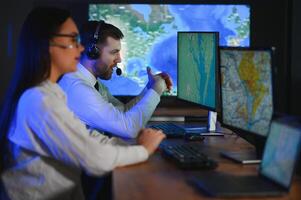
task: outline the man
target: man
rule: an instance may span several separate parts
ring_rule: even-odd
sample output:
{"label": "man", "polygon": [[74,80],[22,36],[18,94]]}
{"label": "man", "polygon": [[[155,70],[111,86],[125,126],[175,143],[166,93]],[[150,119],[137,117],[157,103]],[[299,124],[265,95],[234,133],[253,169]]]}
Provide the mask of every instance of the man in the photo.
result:
{"label": "man", "polygon": [[143,128],[152,115],[160,100],[162,93],[168,89],[170,90],[172,85],[170,77],[165,73],[153,75],[149,67],[147,70],[149,80],[147,85],[141,94],[126,104],[121,103],[118,99],[114,98],[102,83],[97,81],[97,77],[104,80],[108,80],[112,77],[113,69],[121,60],[120,54],[121,46],[121,40],[123,36],[122,32],[116,27],[103,21],[89,21],[81,28],[81,39],[84,46],[85,50],[81,56],[77,72],[66,75],[60,80],[59,84],[66,93],[68,101],[68,105],[75,113],[79,118],[91,128],[112,133],[114,135],[126,138],[135,138],[141,128]]}

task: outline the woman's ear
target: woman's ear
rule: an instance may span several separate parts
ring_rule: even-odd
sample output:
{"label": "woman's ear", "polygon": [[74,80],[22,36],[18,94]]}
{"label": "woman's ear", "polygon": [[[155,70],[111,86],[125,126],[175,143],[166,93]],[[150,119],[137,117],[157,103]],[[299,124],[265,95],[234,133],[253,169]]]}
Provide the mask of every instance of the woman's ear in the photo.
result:
{"label": "woman's ear", "polygon": [[52,42],[50,40],[49,42],[49,50],[50,56],[53,52],[53,47],[50,43]]}
{"label": "woman's ear", "polygon": [[53,49],[50,45],[49,47],[49,54],[51,55],[53,53]]}

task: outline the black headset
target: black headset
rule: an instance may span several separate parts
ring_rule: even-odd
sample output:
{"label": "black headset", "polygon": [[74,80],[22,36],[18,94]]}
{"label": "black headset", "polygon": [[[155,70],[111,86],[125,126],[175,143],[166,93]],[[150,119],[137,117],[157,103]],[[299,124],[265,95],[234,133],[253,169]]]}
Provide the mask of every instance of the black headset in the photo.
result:
{"label": "black headset", "polygon": [[[100,20],[98,23],[96,30],[93,36],[93,39],[91,44],[87,49],[87,53],[86,53],[88,58],[92,60],[95,60],[99,58],[100,56],[100,51],[98,47],[97,48],[97,44],[99,37],[100,28],[104,23],[105,25],[105,21],[104,20]],[[116,73],[119,77],[122,73],[122,70],[117,66]]]}
{"label": "black headset", "polygon": [[88,58],[94,60],[98,59],[100,55],[100,51],[98,47],[97,48],[97,44],[99,37],[100,28],[105,22],[102,20],[101,19],[98,23],[95,33],[94,33],[92,42],[88,48],[87,49],[87,54]]}

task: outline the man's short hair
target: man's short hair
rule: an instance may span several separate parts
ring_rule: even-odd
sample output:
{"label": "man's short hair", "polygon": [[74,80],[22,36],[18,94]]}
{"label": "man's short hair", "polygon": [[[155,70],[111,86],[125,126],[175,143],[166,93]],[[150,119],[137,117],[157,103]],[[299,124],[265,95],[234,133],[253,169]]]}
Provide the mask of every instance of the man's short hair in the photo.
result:
{"label": "man's short hair", "polygon": [[[101,44],[101,45],[106,43],[108,37],[111,37],[117,40],[119,40],[123,38],[124,36],[120,29],[113,25],[104,22],[100,24],[98,36],[97,44]],[[85,53],[88,48],[95,42],[94,35],[99,24],[99,22],[97,21],[89,21],[87,22],[81,26],[80,31],[81,42],[82,44],[85,48]]]}

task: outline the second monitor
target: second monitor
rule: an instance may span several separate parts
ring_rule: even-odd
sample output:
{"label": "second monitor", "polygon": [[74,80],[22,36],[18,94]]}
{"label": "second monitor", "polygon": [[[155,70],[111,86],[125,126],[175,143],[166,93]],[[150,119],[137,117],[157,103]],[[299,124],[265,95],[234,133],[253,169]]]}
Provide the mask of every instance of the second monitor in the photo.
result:
{"label": "second monitor", "polygon": [[[178,93],[177,98],[194,103],[210,111],[216,111],[217,106],[218,82],[218,77],[217,73],[218,65],[218,46],[219,36],[218,32],[178,32]],[[216,112],[209,112],[208,119],[208,128],[204,132],[214,131],[216,130],[215,126],[216,122]]]}
{"label": "second monitor", "polygon": [[217,100],[216,102],[217,86],[217,70],[218,38],[218,32],[178,32],[178,98],[195,103],[207,109],[214,111],[216,110]]}
{"label": "second monitor", "polygon": [[[218,83],[217,74],[218,52],[218,43],[219,37],[218,32],[178,32],[178,43],[177,47],[178,63],[178,91],[177,98],[183,100],[196,104],[200,107],[212,111],[216,111],[217,103],[217,91]],[[160,124],[152,127],[162,129],[168,136],[173,137],[173,135],[180,136],[184,134],[186,138],[191,138],[209,133],[211,131],[215,130],[216,116],[216,112],[209,112],[208,119],[208,125],[201,124],[199,123],[191,125],[191,124],[178,125],[167,123],[164,127]],[[178,130],[182,129],[180,134],[172,134]],[[223,135],[221,134],[216,134],[210,133],[210,135]],[[191,113],[185,113],[188,117]],[[168,127],[171,127],[170,132]],[[176,126],[176,128],[171,128]]]}

